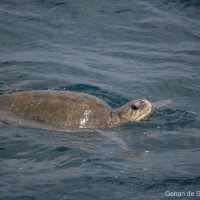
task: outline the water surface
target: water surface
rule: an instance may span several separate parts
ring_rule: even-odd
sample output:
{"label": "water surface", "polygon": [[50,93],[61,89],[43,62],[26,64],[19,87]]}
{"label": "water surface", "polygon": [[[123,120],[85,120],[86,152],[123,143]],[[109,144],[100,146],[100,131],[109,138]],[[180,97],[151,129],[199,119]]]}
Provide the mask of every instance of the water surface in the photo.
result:
{"label": "water surface", "polygon": [[[171,99],[173,103],[157,111],[145,122],[125,125],[113,131],[126,142],[130,149],[127,153],[112,140],[96,132],[87,133],[64,133],[33,128],[8,125],[0,127],[0,173],[1,181],[0,185],[1,199],[118,199],[199,199],[196,192],[200,191],[200,130],[200,110],[199,106],[200,94],[200,5],[199,1],[191,0],[132,1],[124,0],[99,1],[43,0],[29,1],[1,0],[0,5],[0,94],[37,89],[69,90],[89,93],[101,98],[114,108],[119,107],[130,100],[143,97],[153,102],[164,99]],[[170,197],[166,191],[174,192],[184,192],[186,196],[178,197]],[[189,191],[194,193],[195,197],[187,197]]]}

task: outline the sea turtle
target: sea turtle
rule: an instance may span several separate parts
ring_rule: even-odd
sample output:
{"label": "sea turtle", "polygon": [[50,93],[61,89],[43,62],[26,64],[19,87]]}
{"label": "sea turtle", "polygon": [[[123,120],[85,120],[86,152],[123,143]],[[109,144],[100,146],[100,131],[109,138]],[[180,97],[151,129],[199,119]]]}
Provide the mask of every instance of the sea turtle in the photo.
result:
{"label": "sea turtle", "polygon": [[105,102],[99,98],[88,94],[68,91],[42,90],[35,90],[31,91],[25,91],[2,95],[0,97],[0,123],[15,124],[25,125],[48,129],[57,130],[67,132],[73,129],[99,130],[109,128],[116,127],[131,121],[139,121],[143,120],[149,116],[152,110],[151,103],[145,99],[140,99],[134,100],[117,109],[113,109]]}

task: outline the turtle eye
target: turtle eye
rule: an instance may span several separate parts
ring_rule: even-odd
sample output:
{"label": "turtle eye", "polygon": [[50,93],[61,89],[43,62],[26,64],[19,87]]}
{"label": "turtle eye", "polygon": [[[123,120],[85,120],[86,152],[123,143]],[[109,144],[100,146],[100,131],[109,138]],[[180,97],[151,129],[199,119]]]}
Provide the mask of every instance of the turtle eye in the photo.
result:
{"label": "turtle eye", "polygon": [[132,106],[131,104],[131,109],[134,110],[138,110],[140,108],[138,107],[137,106],[133,104]]}

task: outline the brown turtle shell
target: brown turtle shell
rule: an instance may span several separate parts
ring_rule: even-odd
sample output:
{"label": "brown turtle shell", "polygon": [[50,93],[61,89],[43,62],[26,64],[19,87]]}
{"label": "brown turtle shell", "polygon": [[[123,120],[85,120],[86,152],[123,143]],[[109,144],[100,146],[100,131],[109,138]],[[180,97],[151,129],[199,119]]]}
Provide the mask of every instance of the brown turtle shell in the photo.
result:
{"label": "brown turtle shell", "polygon": [[59,91],[49,90],[45,91],[26,91],[9,94],[7,94],[0,96],[0,121],[5,122],[9,114],[10,118],[9,123],[22,123],[27,120],[32,121],[51,126],[56,127],[60,129],[77,128],[94,129],[102,129],[112,127],[111,118],[112,109],[107,103],[100,99],[91,95],[83,93],[73,92]]}

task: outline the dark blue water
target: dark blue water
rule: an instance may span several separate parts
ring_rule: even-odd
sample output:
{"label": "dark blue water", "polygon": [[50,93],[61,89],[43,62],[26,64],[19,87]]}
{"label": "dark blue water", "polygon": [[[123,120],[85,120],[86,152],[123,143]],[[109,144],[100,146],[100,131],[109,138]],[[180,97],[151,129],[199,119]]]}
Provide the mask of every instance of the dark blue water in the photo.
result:
{"label": "dark blue water", "polygon": [[10,125],[0,126],[0,199],[13,200],[59,199],[63,200],[94,199],[134,199],[138,200],[149,199],[200,199],[200,85],[200,2],[196,0],[164,0],[146,1],[112,0],[108,1],[86,0],[34,0],[0,0],[0,94],[36,89],[50,89],[79,91],[89,93],[101,98],[112,106],[116,108],[133,99],[144,97],[152,102],[165,99],[171,99],[173,103],[154,112],[152,116],[145,122],[137,124],[128,124],[114,130],[116,134],[126,142],[130,149],[127,153],[112,140],[96,132],[90,133],[65,133]]}

